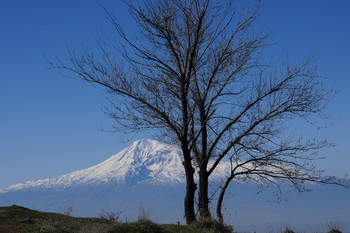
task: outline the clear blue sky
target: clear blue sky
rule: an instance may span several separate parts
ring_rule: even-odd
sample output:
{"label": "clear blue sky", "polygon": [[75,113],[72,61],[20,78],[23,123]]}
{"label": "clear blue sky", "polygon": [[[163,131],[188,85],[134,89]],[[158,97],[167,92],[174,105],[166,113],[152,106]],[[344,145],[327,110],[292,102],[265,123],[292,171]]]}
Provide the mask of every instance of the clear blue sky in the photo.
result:
{"label": "clear blue sky", "polygon": [[[53,177],[97,164],[129,144],[124,134],[112,134],[99,131],[100,127],[107,128],[113,123],[102,111],[103,92],[80,81],[63,77],[54,70],[49,69],[44,56],[66,58],[66,47],[81,49],[82,43],[94,49],[96,38],[102,35],[108,37],[114,34],[111,26],[107,21],[103,11],[94,0],[37,0],[33,1],[17,0],[0,0],[0,188],[16,183],[34,179]],[[281,42],[270,51],[273,54],[287,53],[292,60],[300,60],[317,51],[320,73],[330,78],[325,84],[340,91],[337,97],[330,103],[327,113],[330,117],[328,123],[329,129],[311,131],[302,125],[294,126],[309,136],[327,137],[338,146],[321,152],[329,158],[319,163],[320,167],[326,169],[327,173],[341,176],[350,171],[350,154],[348,148],[350,141],[350,69],[350,1],[344,0],[331,1],[321,0],[266,0],[263,4],[258,25],[276,34],[272,37]],[[103,0],[99,1],[112,10],[113,14],[119,18],[124,26],[132,25],[125,9],[120,1]],[[133,140],[146,136],[140,135],[129,139]]]}

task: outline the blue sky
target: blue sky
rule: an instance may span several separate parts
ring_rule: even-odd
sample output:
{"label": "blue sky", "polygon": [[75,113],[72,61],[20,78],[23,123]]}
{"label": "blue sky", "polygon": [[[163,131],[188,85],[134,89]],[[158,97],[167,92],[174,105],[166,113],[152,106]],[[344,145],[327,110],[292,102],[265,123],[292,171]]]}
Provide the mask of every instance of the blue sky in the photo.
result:
{"label": "blue sky", "polygon": [[[53,177],[97,164],[128,145],[133,140],[150,136],[140,135],[130,137],[122,133],[113,134],[99,131],[100,128],[108,128],[113,122],[100,110],[104,97],[102,91],[80,81],[61,76],[57,71],[50,69],[45,57],[58,57],[65,59],[67,46],[79,50],[83,44],[92,48],[96,46],[95,39],[101,36],[115,38],[113,29],[106,19],[103,11],[94,0],[63,0],[59,1],[47,0],[26,1],[22,0],[0,0],[0,189],[15,183],[36,179]],[[312,53],[317,53],[320,73],[328,78],[325,85],[339,90],[338,95],[330,104],[326,112],[329,116],[328,129],[318,130],[302,125],[293,126],[302,134],[309,136],[326,137],[338,146],[322,151],[329,158],[317,164],[327,173],[341,176],[350,171],[350,155],[348,151],[350,126],[350,70],[350,39],[350,1],[344,0],[331,1],[321,0],[291,0],[287,1],[269,0],[264,2],[257,25],[273,33],[273,39],[280,42],[273,49],[269,49],[267,55],[287,54],[293,62],[302,60]],[[111,9],[124,26],[132,26],[126,10],[120,1],[100,0],[102,4]]]}

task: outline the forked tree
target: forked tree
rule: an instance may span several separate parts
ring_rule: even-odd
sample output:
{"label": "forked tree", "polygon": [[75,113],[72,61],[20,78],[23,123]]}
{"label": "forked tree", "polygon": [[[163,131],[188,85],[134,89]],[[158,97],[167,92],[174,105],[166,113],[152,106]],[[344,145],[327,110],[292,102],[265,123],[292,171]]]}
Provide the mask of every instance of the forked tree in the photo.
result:
{"label": "forked tree", "polygon": [[[117,123],[115,127],[129,130],[154,129],[160,134],[175,141],[182,149],[182,157],[186,178],[186,193],[184,203],[185,217],[188,224],[196,220],[195,196],[198,192],[198,206],[200,217],[211,217],[208,193],[209,178],[221,163],[231,161],[231,166],[223,180],[217,203],[217,218],[223,222],[221,209],[226,190],[232,180],[241,177],[252,179],[260,179],[277,184],[276,179],[288,180],[300,191],[305,190],[304,182],[337,183],[333,179],[323,180],[320,172],[312,164],[318,157],[317,150],[329,145],[327,141],[305,140],[294,138],[287,138],[283,126],[285,122],[297,118],[308,119],[308,117],[320,114],[330,98],[330,93],[322,87],[322,80],[317,74],[317,70],[312,58],[297,65],[286,62],[277,67],[267,63],[262,57],[263,49],[268,46],[267,35],[254,32],[253,24],[258,15],[259,4],[244,9],[234,5],[235,1],[189,0],[176,0],[154,1],[147,0],[138,5],[128,1],[124,2],[137,26],[134,30],[138,37],[134,39],[125,32],[117,19],[105,8],[106,14],[123,43],[117,46],[109,46],[103,41],[99,41],[100,53],[85,51],[79,56],[72,52],[69,53],[69,62],[54,61],[53,67],[72,72],[81,79],[100,86],[108,91],[108,113]],[[198,188],[194,175],[198,171]]]}

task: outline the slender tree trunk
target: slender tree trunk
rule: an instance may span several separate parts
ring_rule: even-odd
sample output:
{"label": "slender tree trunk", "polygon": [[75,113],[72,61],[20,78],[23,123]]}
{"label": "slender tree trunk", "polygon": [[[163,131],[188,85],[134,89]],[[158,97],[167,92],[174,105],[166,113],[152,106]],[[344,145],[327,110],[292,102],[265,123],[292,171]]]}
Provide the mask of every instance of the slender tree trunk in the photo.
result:
{"label": "slender tree trunk", "polygon": [[211,214],[209,208],[208,188],[208,174],[206,170],[206,166],[202,166],[204,167],[200,167],[199,174],[199,189],[198,196],[200,219],[207,218],[211,218]]}
{"label": "slender tree trunk", "polygon": [[194,201],[196,188],[197,188],[195,183],[194,180],[194,173],[195,171],[192,165],[190,153],[188,149],[187,145],[182,144],[182,148],[184,160],[183,164],[184,166],[186,178],[186,192],[184,202],[184,207],[186,223],[189,224],[193,223],[196,219],[195,212],[195,206]]}
{"label": "slender tree trunk", "polygon": [[232,179],[227,179],[223,187],[221,187],[221,191],[218,198],[216,209],[216,213],[218,221],[223,224],[222,206],[222,204],[225,194],[226,191],[228,186]]}

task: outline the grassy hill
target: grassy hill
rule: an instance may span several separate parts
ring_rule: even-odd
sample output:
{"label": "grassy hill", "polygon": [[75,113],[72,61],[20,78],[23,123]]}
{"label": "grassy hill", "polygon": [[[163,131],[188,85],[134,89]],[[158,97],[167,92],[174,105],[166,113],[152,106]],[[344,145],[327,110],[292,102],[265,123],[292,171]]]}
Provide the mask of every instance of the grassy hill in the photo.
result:
{"label": "grassy hill", "polygon": [[225,233],[231,232],[229,228],[220,225],[213,222],[206,222],[199,224],[195,224],[191,226],[163,225],[159,225],[147,220],[140,220],[136,222],[128,223],[117,223],[98,218],[77,218],[55,213],[48,213],[32,210],[23,207],[12,205],[14,206],[0,207],[0,233],[213,233],[220,232]]}
{"label": "grassy hill", "polygon": [[[214,221],[201,221],[189,226],[182,226],[166,224],[156,224],[149,220],[140,220],[135,222],[125,223],[121,223],[110,221],[106,218],[79,218],[67,216],[62,214],[41,212],[14,205],[12,206],[4,207],[0,207],[0,233],[232,233],[233,231],[230,227],[221,225]],[[327,233],[342,233],[336,227],[330,229]],[[287,228],[283,233],[294,233],[294,231]]]}

